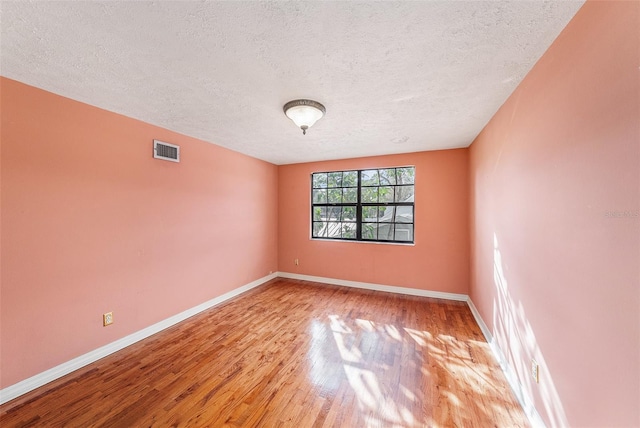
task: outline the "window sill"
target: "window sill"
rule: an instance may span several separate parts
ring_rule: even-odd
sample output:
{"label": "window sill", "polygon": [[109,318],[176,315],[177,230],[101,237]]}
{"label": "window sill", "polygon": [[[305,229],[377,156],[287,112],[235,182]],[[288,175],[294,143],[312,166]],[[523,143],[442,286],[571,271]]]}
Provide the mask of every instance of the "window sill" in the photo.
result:
{"label": "window sill", "polygon": [[310,237],[309,240],[314,241],[330,242],[339,243],[345,243],[368,244],[374,244],[389,245],[406,246],[411,247],[415,246],[415,242],[411,243],[393,242],[369,241],[365,240],[342,240],[336,239],[314,238]]}

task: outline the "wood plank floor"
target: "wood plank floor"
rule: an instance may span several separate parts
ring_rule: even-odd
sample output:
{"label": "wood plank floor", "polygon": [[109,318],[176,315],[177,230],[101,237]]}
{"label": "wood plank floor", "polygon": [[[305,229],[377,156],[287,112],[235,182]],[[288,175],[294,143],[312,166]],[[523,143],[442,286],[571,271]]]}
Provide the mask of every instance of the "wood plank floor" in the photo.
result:
{"label": "wood plank floor", "polygon": [[277,279],[218,306],[0,407],[0,427],[52,426],[149,427],[187,426],[238,427],[520,427],[529,426],[466,303],[399,295],[292,280]]}

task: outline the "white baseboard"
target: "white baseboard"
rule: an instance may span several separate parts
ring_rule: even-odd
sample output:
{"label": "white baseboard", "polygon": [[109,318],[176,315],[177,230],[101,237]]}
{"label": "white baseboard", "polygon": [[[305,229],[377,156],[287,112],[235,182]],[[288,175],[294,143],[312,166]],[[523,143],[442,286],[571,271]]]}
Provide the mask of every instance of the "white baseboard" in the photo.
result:
{"label": "white baseboard", "polygon": [[508,382],[531,424],[535,428],[547,428],[540,415],[534,406],[531,398],[518,380],[515,370],[509,363],[500,347],[496,341],[470,298],[467,302],[472,313],[482,332],[490,346],[494,355],[506,377]]}
{"label": "white baseboard", "polygon": [[418,296],[460,301],[467,301],[469,297],[465,294],[461,294],[433,291],[418,289],[385,285],[353,281],[306,275],[297,274],[285,272],[278,272],[278,277],[316,282],[349,287],[386,292]]}
{"label": "white baseboard", "polygon": [[278,273],[273,273],[194,307],[166,319],[115,341],[64,363],[0,390],[0,405],[46,384],[137,342],[176,324],[201,312],[239,295],[268,281],[277,277]]}
{"label": "white baseboard", "polygon": [[504,373],[509,383],[533,427],[545,428],[544,422],[535,408],[531,399],[519,383],[514,369],[509,364],[500,348],[468,295],[425,290],[361,282],[283,272],[275,272],[187,310],[113,342],[10,386],[0,390],[0,404],[3,404],[46,384],[107,356],[210,308],[239,295],[268,281],[277,277],[302,280],[363,289],[418,296],[467,302],[474,317],[481,329]]}

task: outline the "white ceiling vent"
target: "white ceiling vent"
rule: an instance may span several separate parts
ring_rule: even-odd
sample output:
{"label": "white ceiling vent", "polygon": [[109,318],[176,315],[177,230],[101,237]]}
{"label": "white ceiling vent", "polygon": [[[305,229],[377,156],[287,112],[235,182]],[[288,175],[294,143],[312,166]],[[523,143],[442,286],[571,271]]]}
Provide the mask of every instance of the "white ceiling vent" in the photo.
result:
{"label": "white ceiling vent", "polygon": [[163,142],[158,140],[154,140],[154,158],[159,159],[175,162],[179,162],[180,148],[179,146]]}

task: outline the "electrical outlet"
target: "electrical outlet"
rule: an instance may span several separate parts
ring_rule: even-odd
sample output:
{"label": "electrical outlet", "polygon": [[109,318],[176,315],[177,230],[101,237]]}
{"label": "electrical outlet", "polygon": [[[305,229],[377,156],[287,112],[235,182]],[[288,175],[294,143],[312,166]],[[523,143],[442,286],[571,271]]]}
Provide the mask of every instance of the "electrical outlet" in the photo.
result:
{"label": "electrical outlet", "polygon": [[537,362],[533,359],[531,361],[531,375],[533,379],[534,379],[536,383],[539,383],[539,366]]}
{"label": "electrical outlet", "polygon": [[295,265],[298,266],[299,264],[299,259],[296,258],[294,261]]}
{"label": "electrical outlet", "polygon": [[113,322],[113,312],[108,312],[103,314],[103,326],[107,326],[112,324]]}

